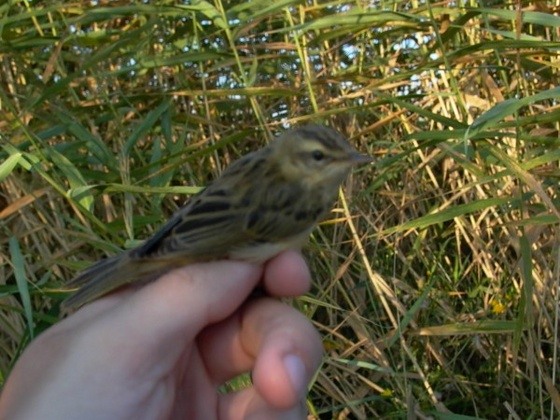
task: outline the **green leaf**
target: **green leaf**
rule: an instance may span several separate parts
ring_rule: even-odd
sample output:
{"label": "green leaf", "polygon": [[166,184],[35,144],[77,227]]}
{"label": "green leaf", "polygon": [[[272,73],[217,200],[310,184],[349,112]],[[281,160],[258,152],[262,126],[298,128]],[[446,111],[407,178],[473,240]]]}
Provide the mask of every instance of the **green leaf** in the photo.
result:
{"label": "green leaf", "polygon": [[488,127],[495,125],[499,121],[511,115],[522,107],[529,105],[535,102],[552,99],[556,99],[560,98],[560,87],[555,87],[555,88],[533,95],[517,99],[513,98],[503,101],[481,115],[472,123],[465,135],[466,139],[472,138]]}
{"label": "green leaf", "polygon": [[228,28],[228,23],[224,20],[222,16],[215,6],[210,3],[206,1],[200,0],[192,0],[190,5],[175,5],[179,9],[183,9],[191,11],[196,11],[201,13],[213,22],[217,26],[222,29]]}
{"label": "green leaf", "polygon": [[519,201],[513,198],[491,198],[489,199],[483,199],[466,204],[453,206],[435,213],[426,215],[385,230],[379,233],[379,235],[385,235],[417,228],[423,229],[434,224],[445,222],[461,216],[479,211],[485,209],[499,206],[510,205]]}
{"label": "green leaf", "polygon": [[25,272],[25,266],[24,259],[17,238],[12,236],[9,240],[9,244],[10,256],[18,290],[21,298],[28,329],[29,335],[32,339],[34,336],[34,327],[33,312],[27,279]]}
{"label": "green leaf", "polygon": [[88,187],[88,184],[79,170],[68,158],[52,148],[45,150],[46,155],[48,155],[58,170],[63,174],[64,174],[70,186],[69,192],[78,188],[82,188],[78,201],[85,209],[91,211],[93,206],[94,200],[92,195],[83,187]]}
{"label": "green leaf", "polygon": [[0,163],[0,181],[1,181],[11,174],[13,170],[18,164],[22,159],[22,154],[20,153],[14,153],[9,156],[1,165]]}
{"label": "green leaf", "polygon": [[125,156],[129,156],[132,148],[136,145],[136,143],[152,129],[159,119],[168,109],[170,105],[170,100],[164,100],[157,108],[151,111],[146,115],[141,123],[137,125],[131,134],[126,141],[123,148],[122,153]]}

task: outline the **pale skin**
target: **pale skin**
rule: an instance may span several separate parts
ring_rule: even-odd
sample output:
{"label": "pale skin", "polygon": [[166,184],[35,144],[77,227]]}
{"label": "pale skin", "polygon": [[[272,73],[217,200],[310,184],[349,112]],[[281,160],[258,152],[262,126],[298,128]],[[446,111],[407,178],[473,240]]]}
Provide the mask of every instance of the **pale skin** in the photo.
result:
{"label": "pale skin", "polygon": [[[311,284],[307,266],[299,253],[288,250],[262,266],[232,261],[194,264],[171,272],[143,287],[118,292],[93,302],[52,327],[30,344],[14,368],[0,396],[0,418],[13,420],[36,419],[197,419],[305,419],[305,397],[308,383],[320,363],[322,352],[321,340],[315,328],[300,312],[270,297],[245,300],[260,281],[271,297],[295,296],[306,292]],[[238,392],[225,395],[216,392],[219,385],[243,372],[252,371],[253,386]]]}

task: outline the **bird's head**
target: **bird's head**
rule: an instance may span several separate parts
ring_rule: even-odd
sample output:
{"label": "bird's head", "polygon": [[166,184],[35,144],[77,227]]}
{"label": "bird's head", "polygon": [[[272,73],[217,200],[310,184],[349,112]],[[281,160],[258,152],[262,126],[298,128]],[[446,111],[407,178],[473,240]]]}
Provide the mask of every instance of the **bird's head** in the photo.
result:
{"label": "bird's head", "polygon": [[356,151],[346,138],[335,130],[321,125],[307,125],[302,127],[287,131],[273,141],[271,145],[273,152],[273,157],[284,177],[289,180],[302,182],[310,188],[319,187],[337,189],[348,174],[352,167],[361,164],[371,162],[372,158]]}

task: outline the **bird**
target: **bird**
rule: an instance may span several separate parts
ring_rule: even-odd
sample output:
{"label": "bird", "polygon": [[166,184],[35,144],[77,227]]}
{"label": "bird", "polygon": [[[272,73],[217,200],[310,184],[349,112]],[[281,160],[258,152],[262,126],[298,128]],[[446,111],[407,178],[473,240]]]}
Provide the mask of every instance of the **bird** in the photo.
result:
{"label": "bird", "polygon": [[287,249],[299,249],[306,241],[311,231],[330,211],[337,197],[338,189],[353,167],[371,162],[372,158],[357,151],[342,134],[331,128],[316,123],[286,130],[264,147],[242,157],[227,167],[222,174],[175,212],[157,232],[138,247],[99,261],[80,273],[66,285],[67,290],[76,290],[61,304],[62,312],[70,312],[127,284],[151,281],[168,271],[191,263],[225,259],[262,263]]}

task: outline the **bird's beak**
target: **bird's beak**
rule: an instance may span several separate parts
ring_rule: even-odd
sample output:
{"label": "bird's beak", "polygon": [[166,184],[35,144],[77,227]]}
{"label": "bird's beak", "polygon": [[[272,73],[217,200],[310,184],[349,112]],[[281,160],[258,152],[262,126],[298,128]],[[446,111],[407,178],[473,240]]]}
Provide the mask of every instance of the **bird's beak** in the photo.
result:
{"label": "bird's beak", "polygon": [[352,153],[349,157],[349,160],[352,165],[359,165],[372,162],[374,159],[373,157],[365,155],[355,152],[356,153]]}

